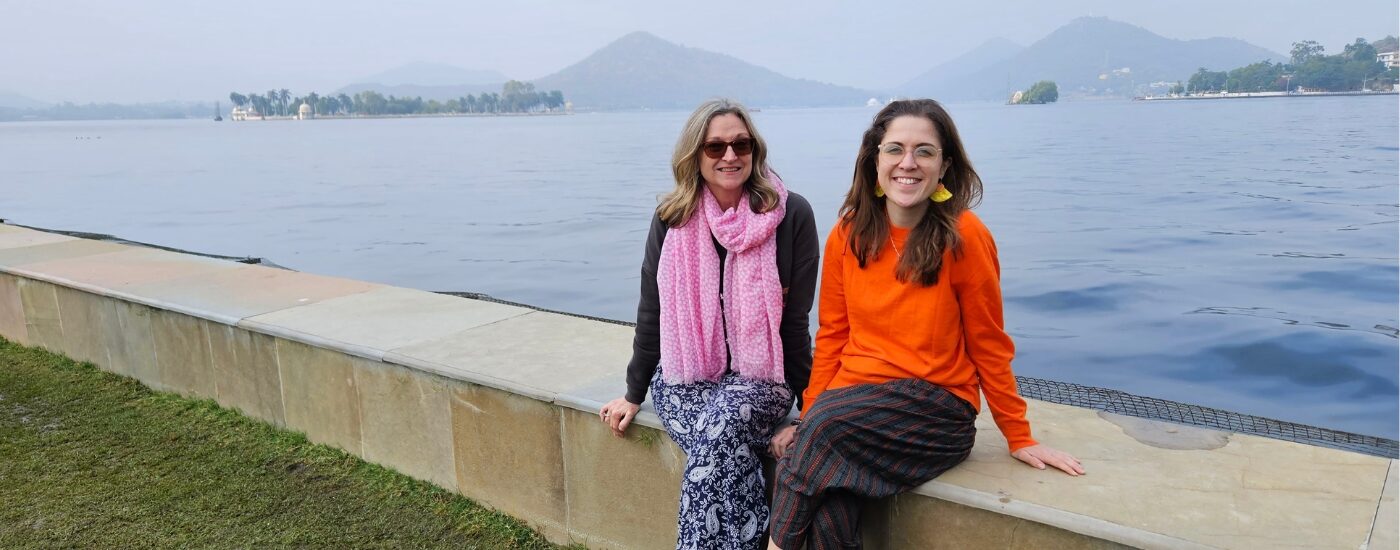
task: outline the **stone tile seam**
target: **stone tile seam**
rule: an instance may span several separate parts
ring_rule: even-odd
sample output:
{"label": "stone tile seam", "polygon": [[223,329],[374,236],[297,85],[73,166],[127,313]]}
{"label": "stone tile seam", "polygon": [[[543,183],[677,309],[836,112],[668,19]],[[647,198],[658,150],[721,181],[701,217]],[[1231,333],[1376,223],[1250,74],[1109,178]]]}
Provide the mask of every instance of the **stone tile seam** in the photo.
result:
{"label": "stone tile seam", "polygon": [[220,367],[214,357],[213,336],[213,328],[207,325],[204,328],[206,348],[209,354],[208,359],[210,370],[213,375],[213,400],[221,406],[230,409],[236,410],[239,408],[233,406],[223,405],[220,384],[224,377],[220,375]]}
{"label": "stone tile seam", "polygon": [[48,291],[53,296],[53,300],[57,317],[59,340],[55,345],[65,347],[67,338],[64,332],[62,306],[58,299],[57,290],[57,286],[52,285],[48,285]]}
{"label": "stone tile seam", "polygon": [[[357,419],[356,422],[358,426],[358,448],[354,454],[366,462],[379,463],[379,462],[369,460],[366,456],[367,452],[364,417],[364,397],[362,391],[362,385],[360,381],[360,374],[361,369],[357,367],[354,361],[349,361],[349,372],[353,389],[355,394],[354,405]],[[392,466],[385,464],[386,467],[397,469]]]}
{"label": "stone tile seam", "polygon": [[1139,548],[1171,550],[1207,550],[1215,547],[1147,530],[1130,527],[1102,519],[1019,500],[1003,503],[998,496],[983,491],[957,486],[947,482],[935,480],[915,489],[914,493],[928,497],[939,498],[950,502],[1026,520],[1062,529],[1075,533]]}
{"label": "stone tile seam", "polygon": [[[285,385],[282,370],[281,351],[276,338],[269,336],[271,340],[272,354],[276,366],[278,389],[278,397],[281,408],[281,427],[286,428],[288,424],[286,417],[287,403]],[[255,338],[251,337],[252,332],[250,331],[250,346],[256,346]],[[234,329],[245,330],[238,327]]]}
{"label": "stone tile seam", "polygon": [[1391,459],[1386,471],[1381,481],[1381,490],[1376,503],[1376,508],[1372,518],[1370,527],[1366,532],[1366,538],[1361,547],[1363,550],[1369,548],[1372,538],[1374,537],[1381,510],[1380,510],[1385,498],[1385,485],[1392,473],[1396,468],[1397,460]]}
{"label": "stone tile seam", "polygon": [[[100,300],[99,307],[107,308],[109,312],[110,318],[110,323],[102,323],[102,327],[106,330],[110,330],[112,324],[118,324],[119,329],[118,313],[114,302],[109,300]],[[101,345],[102,353],[105,357],[106,363],[106,370],[113,373],[112,366],[115,363],[112,359],[112,351],[108,344],[108,335],[104,334],[98,335]]]}
{"label": "stone tile seam", "polygon": [[571,441],[566,426],[567,418],[563,409],[557,406],[553,408],[558,420],[557,424],[559,428],[559,438],[561,449],[561,472],[563,485],[564,507],[563,529],[572,540],[574,535],[574,526],[572,520],[573,515],[569,489],[570,471],[570,466],[572,457],[571,446],[566,442]]}

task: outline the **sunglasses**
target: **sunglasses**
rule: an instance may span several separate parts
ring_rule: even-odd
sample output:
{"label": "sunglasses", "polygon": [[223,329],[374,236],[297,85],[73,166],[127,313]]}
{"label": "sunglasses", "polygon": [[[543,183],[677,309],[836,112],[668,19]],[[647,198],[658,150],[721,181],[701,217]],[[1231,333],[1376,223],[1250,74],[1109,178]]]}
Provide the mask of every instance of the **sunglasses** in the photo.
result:
{"label": "sunglasses", "polygon": [[715,141],[704,143],[701,147],[702,152],[709,158],[714,159],[719,159],[723,157],[728,149],[732,147],[736,155],[743,156],[751,154],[755,142],[749,138],[741,138],[731,142]]}

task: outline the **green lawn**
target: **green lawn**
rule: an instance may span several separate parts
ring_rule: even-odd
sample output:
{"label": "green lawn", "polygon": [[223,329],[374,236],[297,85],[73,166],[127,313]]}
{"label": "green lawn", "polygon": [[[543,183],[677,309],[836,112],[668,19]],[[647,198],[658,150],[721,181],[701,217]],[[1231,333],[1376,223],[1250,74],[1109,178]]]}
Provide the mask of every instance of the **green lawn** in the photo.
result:
{"label": "green lawn", "polygon": [[555,548],[523,523],[424,482],[420,482],[225,409],[210,401],[197,401],[151,391],[132,379],[109,374],[60,356],[0,339],[0,547],[368,547]]}

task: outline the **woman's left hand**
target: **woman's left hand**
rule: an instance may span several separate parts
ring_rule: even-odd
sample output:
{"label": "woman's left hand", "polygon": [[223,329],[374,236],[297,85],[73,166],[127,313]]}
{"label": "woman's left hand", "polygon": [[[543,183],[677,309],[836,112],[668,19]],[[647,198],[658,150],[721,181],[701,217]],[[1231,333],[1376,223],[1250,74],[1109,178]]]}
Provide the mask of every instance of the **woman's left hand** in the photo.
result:
{"label": "woman's left hand", "polygon": [[1076,458],[1069,454],[1044,445],[1037,444],[1020,449],[1012,453],[1013,457],[1033,467],[1040,469],[1045,469],[1047,465],[1057,468],[1072,476],[1077,476],[1085,474],[1084,468]]}
{"label": "woman's left hand", "polygon": [[770,440],[769,451],[774,458],[780,459],[784,457],[795,442],[795,436],[796,426],[789,425],[779,429]]}

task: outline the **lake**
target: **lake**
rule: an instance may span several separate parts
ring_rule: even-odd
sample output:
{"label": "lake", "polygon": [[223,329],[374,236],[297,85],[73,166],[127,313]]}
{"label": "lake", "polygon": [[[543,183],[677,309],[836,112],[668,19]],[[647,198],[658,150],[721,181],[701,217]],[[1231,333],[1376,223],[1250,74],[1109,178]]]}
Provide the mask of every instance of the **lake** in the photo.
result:
{"label": "lake", "polygon": [[[1077,102],[1031,107],[973,103],[949,105],[987,189],[978,213],[996,235],[1002,264],[1007,326],[1018,345],[1017,374],[1072,382],[1388,438],[1397,438],[1397,331],[1400,167],[1396,99],[1386,96],[1183,102]],[[687,112],[638,112],[546,117],[444,118],[254,122],[168,121],[34,122],[0,124],[0,218],[31,226],[95,232],[206,253],[260,257],[294,269],[435,291],[477,292],[545,308],[623,320],[634,318],[643,241],[657,196],[670,188],[669,155]],[[824,239],[850,181],[855,148],[875,109],[763,110],[754,117],[788,186],[811,200]]]}

